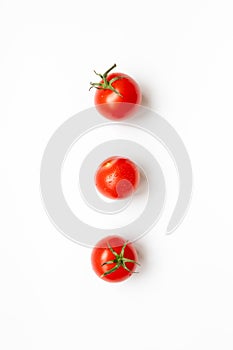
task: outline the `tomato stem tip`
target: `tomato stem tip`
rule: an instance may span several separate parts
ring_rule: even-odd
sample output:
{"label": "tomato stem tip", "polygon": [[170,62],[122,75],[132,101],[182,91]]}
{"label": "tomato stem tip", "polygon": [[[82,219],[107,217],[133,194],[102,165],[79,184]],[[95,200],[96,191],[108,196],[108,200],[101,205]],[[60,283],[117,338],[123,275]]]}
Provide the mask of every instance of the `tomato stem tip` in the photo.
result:
{"label": "tomato stem tip", "polygon": [[118,96],[123,97],[112,85],[114,82],[118,80],[124,78],[119,76],[115,77],[109,81],[107,79],[109,72],[113,70],[116,66],[116,64],[115,64],[111,67],[103,74],[97,73],[94,69],[94,73],[98,76],[104,81],[99,83],[94,83],[90,82],[91,87],[89,88],[89,92],[93,87],[99,90],[110,90],[116,93]]}
{"label": "tomato stem tip", "polygon": [[126,265],[127,262],[133,263],[139,266],[141,265],[136,261],[131,259],[129,259],[124,257],[125,248],[129,242],[130,241],[126,241],[122,247],[120,254],[117,253],[110,244],[108,241],[108,247],[109,249],[115,257],[115,259],[104,262],[101,266],[113,264],[115,263],[116,264],[112,269],[108,270],[100,276],[102,278],[114,272],[119,268],[122,266],[125,270],[131,273],[138,273],[137,271],[133,271],[129,269]]}

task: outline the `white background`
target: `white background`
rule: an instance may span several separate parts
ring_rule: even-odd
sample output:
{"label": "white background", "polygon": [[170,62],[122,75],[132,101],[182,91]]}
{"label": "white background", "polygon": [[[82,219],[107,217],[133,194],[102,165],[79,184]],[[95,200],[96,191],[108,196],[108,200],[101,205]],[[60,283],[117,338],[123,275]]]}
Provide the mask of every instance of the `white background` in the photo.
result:
{"label": "white background", "polygon": [[[232,217],[233,177],[232,154],[233,142],[232,133],[233,41],[232,2],[225,0],[209,0],[117,1],[57,1],[49,0],[33,1],[0,0],[0,156],[0,201],[1,205],[0,254],[0,348],[4,350],[22,349],[27,350],[120,349],[171,350],[233,350],[233,230]],[[40,161],[47,141],[59,125],[74,114],[93,105],[93,92],[88,92],[89,81],[94,79],[93,68],[101,72],[116,62],[120,71],[133,76],[140,84],[145,97],[143,103],[156,111],[172,124],[185,142],[192,161],[195,181],[193,198],[189,213],[180,227],[170,236],[158,235],[153,231],[137,243],[143,266],[140,273],[124,283],[114,285],[103,282],[93,274],[90,264],[90,250],[73,243],[57,232],[45,213],[40,199],[39,182]]]}

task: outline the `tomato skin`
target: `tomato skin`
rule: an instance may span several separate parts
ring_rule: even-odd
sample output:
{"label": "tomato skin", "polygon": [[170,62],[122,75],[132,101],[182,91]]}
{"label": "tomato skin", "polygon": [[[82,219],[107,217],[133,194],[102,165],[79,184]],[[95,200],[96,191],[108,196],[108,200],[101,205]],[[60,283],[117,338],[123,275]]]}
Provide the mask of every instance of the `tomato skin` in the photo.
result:
{"label": "tomato skin", "polygon": [[111,199],[120,199],[125,198],[131,195],[138,187],[140,179],[140,173],[135,163],[130,160],[126,158],[116,156],[107,159],[101,163],[95,174],[95,183],[98,190],[101,194]]}
{"label": "tomato skin", "polygon": [[111,273],[104,276],[102,275],[114,267],[117,263],[107,264],[102,267],[102,264],[115,259],[115,255],[111,251],[109,248],[109,244],[117,254],[120,254],[123,246],[126,242],[126,240],[119,236],[108,236],[98,242],[92,251],[91,259],[92,267],[95,273],[102,279],[109,282],[121,282],[129,278],[135,271],[138,260],[138,256],[136,250],[132,244],[133,243],[127,243],[124,253],[124,257],[132,260],[136,263],[130,262],[126,262],[126,266],[131,272],[127,271],[122,265],[115,271]]}
{"label": "tomato skin", "polygon": [[[109,89],[97,89],[95,95],[94,101],[97,109],[100,114],[107,118],[111,120],[120,120],[125,119],[133,115],[137,111],[138,105],[140,105],[142,98],[141,91],[136,81],[129,76],[125,74],[121,73],[112,73],[107,76],[107,82],[117,77],[121,78],[112,83],[113,88],[119,92],[122,96],[119,95],[115,92]],[[103,79],[102,81],[99,83],[103,83]]]}

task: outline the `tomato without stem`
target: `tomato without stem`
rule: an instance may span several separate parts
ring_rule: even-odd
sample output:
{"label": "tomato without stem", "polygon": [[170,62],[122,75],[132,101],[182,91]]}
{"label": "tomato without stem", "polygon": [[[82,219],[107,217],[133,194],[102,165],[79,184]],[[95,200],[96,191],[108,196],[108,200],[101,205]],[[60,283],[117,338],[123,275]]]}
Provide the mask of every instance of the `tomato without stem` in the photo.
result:
{"label": "tomato without stem", "polygon": [[141,102],[142,97],[140,88],[134,79],[127,75],[123,73],[110,73],[111,70],[116,67],[116,63],[112,67],[103,74],[96,73],[102,80],[98,83],[90,83],[91,85],[90,89],[94,87],[97,89],[95,95],[94,101],[97,109],[100,114],[109,119],[114,120],[119,120],[127,118],[133,115],[136,111],[138,106]]}
{"label": "tomato without stem", "polygon": [[133,245],[121,237],[117,236],[109,236],[99,241],[96,245],[92,251],[91,260],[93,269],[98,276],[104,280],[110,282],[120,282],[125,280],[131,276],[135,271],[138,264],[139,266],[137,253]]}
{"label": "tomato without stem", "polygon": [[95,183],[98,190],[101,194],[111,199],[122,199],[130,196],[138,187],[140,179],[140,173],[136,164],[129,159],[115,156],[107,159],[102,163],[97,170],[95,176]]}

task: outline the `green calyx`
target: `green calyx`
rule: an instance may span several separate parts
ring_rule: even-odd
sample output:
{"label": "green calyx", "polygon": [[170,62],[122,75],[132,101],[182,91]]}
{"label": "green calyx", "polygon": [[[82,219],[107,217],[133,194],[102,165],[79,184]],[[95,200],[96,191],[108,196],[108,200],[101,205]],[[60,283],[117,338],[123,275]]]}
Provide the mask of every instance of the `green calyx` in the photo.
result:
{"label": "green calyx", "polygon": [[114,272],[122,266],[125,270],[131,273],[137,273],[137,272],[130,270],[126,265],[127,262],[130,262],[136,264],[140,266],[140,265],[137,261],[130,259],[124,257],[124,252],[126,247],[128,243],[128,241],[126,241],[123,246],[121,250],[120,254],[119,254],[115,251],[114,250],[108,242],[108,247],[112,253],[115,257],[115,259],[111,260],[108,261],[102,264],[101,266],[112,264],[116,263],[115,264],[115,266],[111,269],[107,271],[103,274],[102,273],[101,278]]}
{"label": "green calyx", "polygon": [[100,74],[95,71],[93,72],[97,75],[104,81],[100,83],[94,83],[90,82],[91,87],[90,88],[89,90],[91,90],[93,87],[100,90],[108,89],[114,92],[118,95],[122,97],[123,97],[112,85],[114,82],[122,78],[120,76],[112,78],[109,82],[107,79],[107,77],[109,72],[116,67],[116,65],[115,63],[112,67],[107,70],[104,74]]}

